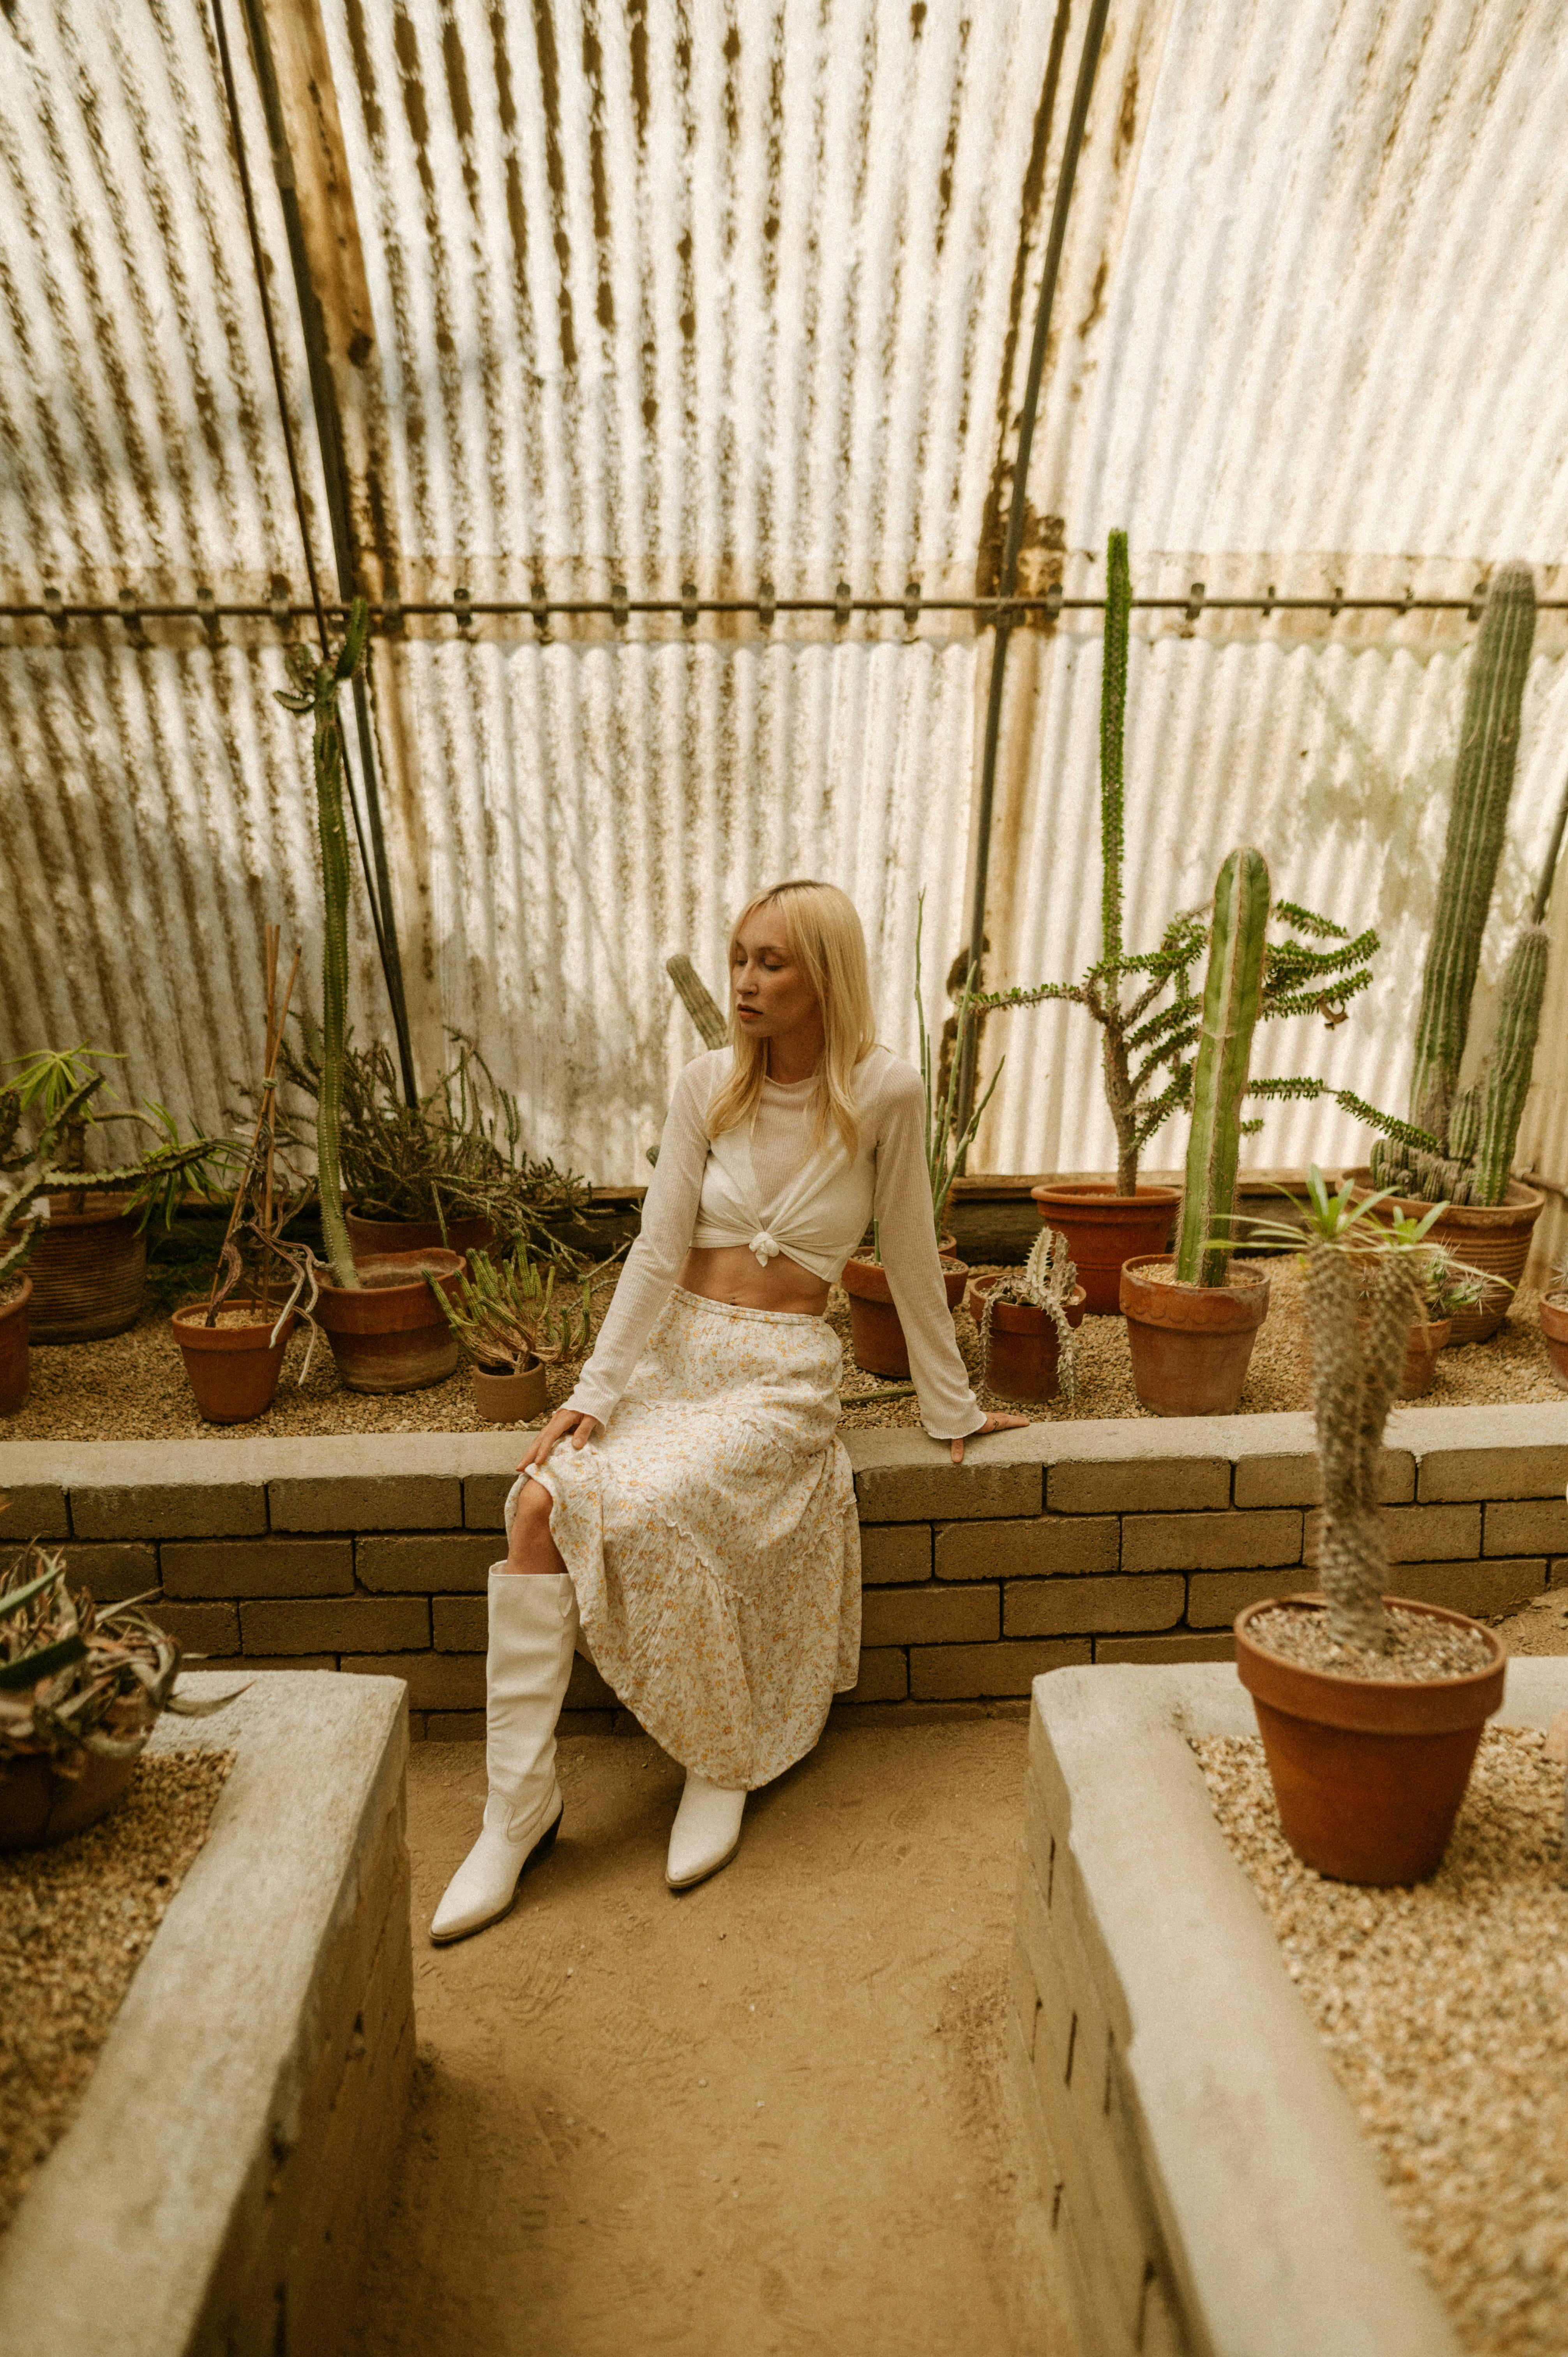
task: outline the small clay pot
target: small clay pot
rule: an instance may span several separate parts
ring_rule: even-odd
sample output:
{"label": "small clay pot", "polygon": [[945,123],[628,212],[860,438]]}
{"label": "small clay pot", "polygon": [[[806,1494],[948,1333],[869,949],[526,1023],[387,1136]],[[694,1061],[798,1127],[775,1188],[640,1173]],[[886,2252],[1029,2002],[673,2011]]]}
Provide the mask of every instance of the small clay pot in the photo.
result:
{"label": "small clay pot", "polygon": [[70,1194],[49,1196],[49,1215],[38,1230],[27,1265],[34,1289],[29,1312],[30,1340],[49,1342],[102,1339],[128,1329],[142,1313],[147,1245],[139,1213],[126,1210],[127,1197],[111,1194],[87,1194],[81,1211],[69,1211]]}
{"label": "small clay pot", "polygon": [[1559,1295],[1543,1297],[1540,1304],[1539,1315],[1541,1330],[1548,1351],[1552,1379],[1561,1389],[1568,1390],[1568,1300]]}
{"label": "small clay pot", "polygon": [[1463,1675],[1426,1681],[1342,1678],[1283,1660],[1251,1641],[1248,1624],[1275,1601],[1325,1608],[1321,1594],[1259,1601],[1243,1609],[1234,1623],[1239,1676],[1251,1695],[1285,1837],[1297,1857],[1319,1873],[1343,1881],[1383,1887],[1425,1880],[1440,1866],[1464,1795],[1485,1721],[1502,1704],[1507,1652],[1496,1633],[1461,1613],[1402,1598],[1384,1599],[1400,1609],[1479,1631],[1493,1658],[1484,1668]]}
{"label": "small clay pot", "polygon": [[[883,1264],[857,1257],[846,1264],[841,1279],[849,1296],[852,1345],[856,1365],[864,1372],[906,1380],[911,1375],[908,1347]],[[948,1306],[955,1313],[962,1300],[969,1272],[964,1263],[944,1257],[941,1265]]]}
{"label": "small clay pot", "polygon": [[[1059,1334],[1050,1313],[1032,1305],[996,1300],[991,1309],[987,1381],[990,1389],[1001,1397],[1021,1402],[1046,1402],[1058,1397]],[[1077,1286],[1064,1311],[1070,1329],[1079,1329],[1085,1314],[1085,1287]]]}
{"label": "small clay pot", "polygon": [[47,1757],[38,1753],[16,1756],[0,1765],[0,1854],[49,1846],[82,1831],[104,1815],[123,1794],[136,1770],[139,1755],[123,1758],[87,1753],[80,1777],[69,1779],[52,1773]]}
{"label": "small clay pot", "polygon": [[1119,1195],[1112,1180],[1048,1182],[1030,1189],[1041,1221],[1062,1232],[1085,1292],[1087,1314],[1113,1315],[1120,1307],[1121,1269],[1129,1259],[1164,1254],[1181,1199],[1179,1189],[1141,1184],[1133,1197]]}
{"label": "small clay pot", "polygon": [[482,1216],[448,1219],[445,1239],[437,1222],[399,1222],[361,1217],[356,1211],[345,1205],[345,1220],[355,1264],[390,1254],[446,1248],[464,1255],[475,1250],[489,1251],[497,1241],[493,1222]]}
{"label": "small clay pot", "polygon": [[[226,1425],[252,1420],[267,1413],[275,1396],[286,1347],[295,1321],[291,1311],[274,1345],[270,1338],[284,1303],[280,1300],[263,1322],[258,1311],[255,1322],[239,1326],[205,1327],[206,1299],[199,1298],[178,1306],[170,1319],[200,1415],[207,1421]],[[222,1304],[222,1311],[255,1308],[251,1297],[231,1297]]]}
{"label": "small clay pot", "polygon": [[1412,1326],[1407,1343],[1398,1395],[1402,1399],[1417,1397],[1428,1393],[1433,1385],[1438,1356],[1449,1341],[1453,1320],[1445,1318],[1418,1322]]}
{"label": "small clay pot", "polygon": [[29,1335],[28,1307],[32,1293],[31,1279],[23,1276],[15,1297],[0,1305],[0,1415],[14,1414],[23,1406],[27,1396],[29,1370],[28,1350]]}
{"label": "small clay pot", "polygon": [[1209,1286],[1156,1280],[1144,1272],[1173,1264],[1167,1254],[1126,1263],[1121,1274],[1121,1303],[1126,1320],[1134,1388],[1143,1405],[1162,1415],[1224,1415],[1237,1412],[1258,1328],[1268,1312],[1270,1291],[1267,1276],[1234,1270],[1228,1285]]}
{"label": "small clay pot", "polygon": [[487,1421],[499,1424],[529,1423],[544,1412],[547,1405],[547,1373],[543,1362],[532,1359],[521,1370],[495,1370],[476,1364],[472,1376],[474,1402],[477,1413]]}
{"label": "small clay pot", "polygon": [[322,1275],[315,1315],[327,1335],[341,1379],[348,1388],[372,1394],[403,1393],[434,1385],[456,1371],[458,1341],[432,1294],[425,1273],[435,1276],[450,1297],[464,1265],[461,1254],[437,1247],[405,1254],[385,1254],[356,1264],[361,1281],[357,1288],[339,1286],[328,1271]]}
{"label": "small clay pot", "polygon": [[[1458,1261],[1505,1279],[1508,1287],[1517,1287],[1524,1275],[1535,1224],[1546,1202],[1543,1194],[1510,1180],[1504,1203],[1497,1206],[1450,1205],[1428,1232],[1430,1242],[1446,1246]],[[1512,1302],[1513,1293],[1501,1286],[1488,1292],[1478,1307],[1456,1312],[1451,1322],[1453,1348],[1490,1338],[1504,1323]],[[1373,1217],[1382,1222],[1402,1213],[1424,1218],[1434,1207],[1421,1200],[1391,1198],[1378,1207]],[[1358,1200],[1370,1189],[1369,1170],[1364,1167],[1345,1174],[1358,1182]]]}

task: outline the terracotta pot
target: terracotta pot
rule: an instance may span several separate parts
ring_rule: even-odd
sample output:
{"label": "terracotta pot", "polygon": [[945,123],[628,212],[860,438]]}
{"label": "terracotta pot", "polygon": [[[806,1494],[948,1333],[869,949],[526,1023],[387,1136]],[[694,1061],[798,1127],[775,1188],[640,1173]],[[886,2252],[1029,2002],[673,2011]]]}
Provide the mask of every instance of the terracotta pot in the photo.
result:
{"label": "terracotta pot", "polygon": [[1430,1391],[1434,1381],[1438,1355],[1449,1341],[1453,1320],[1445,1318],[1418,1322],[1411,1329],[1398,1394],[1402,1400],[1420,1396]]}
{"label": "terracotta pot", "polygon": [[[1515,1287],[1522,1278],[1530,1253],[1534,1225],[1544,1205],[1544,1195],[1511,1180],[1504,1204],[1497,1206],[1451,1206],[1428,1232],[1431,1241],[1444,1244],[1458,1260],[1500,1276]],[[1477,1308],[1459,1311],[1452,1319],[1451,1348],[1487,1339],[1498,1330],[1508,1315],[1512,1295],[1499,1291]],[[1423,1200],[1393,1198],[1379,1209],[1380,1214],[1408,1213],[1423,1218],[1434,1206]],[[1346,1173],[1359,1183],[1359,1192],[1370,1189],[1369,1170],[1365,1167]]]}
{"label": "terracotta pot", "polygon": [[1051,1182],[1030,1189],[1041,1220],[1063,1233],[1085,1293],[1088,1314],[1115,1314],[1121,1305],[1119,1288],[1121,1270],[1128,1259],[1160,1255],[1166,1251],[1180,1200],[1179,1189],[1141,1184],[1133,1197],[1119,1196],[1112,1180]]}
{"label": "terracotta pot", "polygon": [[[998,1300],[992,1308],[987,1379],[990,1389],[1002,1397],[1023,1402],[1044,1402],[1058,1397],[1059,1338],[1056,1323],[1046,1310],[1028,1305]],[[1085,1288],[1077,1286],[1066,1308],[1066,1317],[1070,1329],[1080,1327],[1085,1311]]]}
{"label": "terracotta pot", "polygon": [[77,1213],[65,1210],[69,1196],[49,1197],[49,1217],[38,1229],[27,1265],[34,1289],[29,1313],[29,1335],[35,1342],[98,1340],[124,1330],[135,1323],[143,1307],[146,1248],[139,1214],[127,1211],[125,1196],[106,1195],[86,1197],[86,1209]]}
{"label": "terracotta pot", "polygon": [[528,1423],[544,1412],[547,1405],[547,1371],[542,1361],[532,1361],[521,1371],[495,1372],[476,1364],[472,1377],[475,1411],[487,1421],[500,1424]]}
{"label": "terracotta pot", "polygon": [[[283,1302],[276,1303],[265,1322],[208,1329],[203,1323],[208,1302],[202,1297],[179,1305],[170,1319],[200,1416],[216,1424],[236,1424],[263,1415],[274,1400],[286,1347],[296,1319],[291,1312],[274,1346],[269,1340]],[[223,1306],[224,1310],[253,1309],[252,1298],[230,1297]]]}
{"label": "terracotta pot", "polygon": [[359,1288],[339,1287],[328,1271],[321,1279],[315,1318],[327,1334],[340,1377],[348,1388],[369,1393],[401,1393],[430,1386],[454,1372],[458,1359],[458,1341],[433,1297],[424,1272],[430,1271],[450,1297],[464,1265],[461,1254],[436,1247],[413,1253],[383,1255],[357,1264],[362,1282]]}
{"label": "terracotta pot", "polygon": [[[1386,1886],[1423,1881],[1440,1866],[1462,1801],[1485,1721],[1502,1702],[1507,1652],[1496,1633],[1456,1611],[1389,1597],[1402,1609],[1479,1631],[1492,1656],[1487,1666],[1465,1675],[1428,1681],[1368,1680],[1338,1677],[1281,1660],[1251,1641],[1248,1623],[1270,1607],[1267,1599],[1246,1607],[1234,1621],[1239,1675],[1251,1695],[1285,1836],[1295,1854],[1317,1872],[1347,1882]],[[1320,1594],[1276,1599],[1324,1607]]]}
{"label": "terracotta pot", "polygon": [[1561,1389],[1568,1390],[1568,1301],[1560,1295],[1541,1298],[1539,1310],[1541,1330],[1548,1351],[1552,1378]]}
{"label": "terracotta pot", "polygon": [[139,1757],[112,1758],[88,1753],[80,1778],[67,1779],[53,1774],[44,1755],[17,1755],[0,1766],[0,1854],[50,1846],[81,1832],[104,1815],[124,1792],[135,1771]]}
{"label": "terracotta pot", "polygon": [[1170,1415],[1230,1414],[1237,1411],[1257,1330],[1268,1311],[1269,1280],[1260,1274],[1237,1283],[1238,1269],[1225,1286],[1209,1286],[1158,1281],[1142,1273],[1148,1268],[1173,1265],[1170,1255],[1161,1254],[1126,1263],[1121,1274],[1120,1302],[1126,1319],[1134,1387],[1141,1403],[1156,1414]]}
{"label": "terracotta pot", "polygon": [[0,1305],[0,1415],[14,1414],[25,1405],[28,1390],[29,1303],[32,1292],[31,1280],[24,1275],[15,1297]]}
{"label": "terracotta pot", "polygon": [[401,1222],[364,1218],[345,1205],[345,1219],[355,1264],[381,1255],[448,1248],[463,1255],[477,1250],[489,1251],[497,1241],[493,1222],[483,1217],[448,1219],[446,1238],[443,1239],[438,1222]]}
{"label": "terracotta pot", "polygon": [[[883,1265],[857,1257],[846,1264],[841,1281],[849,1296],[852,1343],[856,1366],[864,1372],[908,1380],[910,1372],[908,1347]],[[954,1260],[943,1259],[942,1271],[949,1309],[956,1311],[962,1299],[969,1274],[966,1265]]]}

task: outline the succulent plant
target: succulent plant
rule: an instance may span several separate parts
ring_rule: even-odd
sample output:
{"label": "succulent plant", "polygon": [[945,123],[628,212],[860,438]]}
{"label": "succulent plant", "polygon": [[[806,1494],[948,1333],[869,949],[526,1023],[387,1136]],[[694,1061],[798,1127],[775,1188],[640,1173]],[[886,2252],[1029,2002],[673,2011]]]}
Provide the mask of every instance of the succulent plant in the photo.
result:
{"label": "succulent plant", "polygon": [[1051,1316],[1058,1341],[1058,1381],[1062,1396],[1069,1402],[1075,1397],[1077,1337],[1066,1315],[1077,1285],[1077,1268],[1069,1253],[1067,1237],[1059,1232],[1043,1227],[1020,1271],[1001,1276],[986,1294],[981,1322],[982,1368],[981,1386],[983,1391],[988,1376],[993,1309],[999,1302],[1037,1308]]}
{"label": "succulent plant", "polygon": [[557,1269],[554,1265],[536,1265],[521,1254],[510,1263],[496,1264],[485,1252],[470,1253],[467,1270],[457,1275],[450,1299],[444,1286],[427,1272],[428,1283],[462,1349],[480,1367],[519,1372],[531,1362],[556,1365],[582,1355],[591,1340],[593,1299],[620,1254],[582,1274],[557,1296]]}
{"label": "succulent plant", "polygon": [[1195,1064],[1185,1189],[1176,1246],[1176,1277],[1185,1284],[1224,1285],[1230,1250],[1223,1236],[1234,1211],[1243,1102],[1248,1087],[1251,1043],[1262,1000],[1270,899],[1269,870],[1261,854],[1245,847],[1230,853],[1217,878],[1198,1048]]}

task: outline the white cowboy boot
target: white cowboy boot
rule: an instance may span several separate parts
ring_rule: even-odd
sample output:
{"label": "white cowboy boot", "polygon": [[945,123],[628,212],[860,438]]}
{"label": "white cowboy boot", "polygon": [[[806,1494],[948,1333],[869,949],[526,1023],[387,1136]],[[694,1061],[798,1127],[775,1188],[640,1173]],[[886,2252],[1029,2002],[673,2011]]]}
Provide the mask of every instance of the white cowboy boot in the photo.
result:
{"label": "white cowboy boot", "polygon": [[746,1792],[719,1787],[689,1770],[670,1839],[666,1874],[668,1886],[676,1889],[690,1888],[725,1866],[738,1848]]}
{"label": "white cowboy boot", "polygon": [[518,1573],[493,1566],[489,1577],[489,1640],[487,1658],[487,1762],[489,1792],[479,1838],[447,1886],[430,1926],[432,1943],[445,1943],[480,1930],[510,1911],[521,1873],[532,1860],[548,1854],[560,1826],[563,1803],[554,1773],[555,1727],[570,1674],[579,1620],[575,1591],[566,1574]]}

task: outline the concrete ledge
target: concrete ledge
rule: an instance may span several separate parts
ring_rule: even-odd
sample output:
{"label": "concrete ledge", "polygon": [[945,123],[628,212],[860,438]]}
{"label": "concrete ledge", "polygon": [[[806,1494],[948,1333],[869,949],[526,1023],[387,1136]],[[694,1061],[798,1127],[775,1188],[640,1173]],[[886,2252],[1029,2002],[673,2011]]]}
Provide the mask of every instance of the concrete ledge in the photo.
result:
{"label": "concrete ledge", "polygon": [[[1230,1668],[1205,1666],[1069,1671],[1039,1679],[1034,1693],[1009,2037],[1048,2191],[1055,2191],[1061,2279],[1083,2351],[1102,2357],[1152,2348],[1212,2352],[1212,2357],[1457,2357],[1457,2336],[1406,2244],[1366,2146],[1251,1889],[1219,1834],[1188,1735],[1256,1733],[1251,1702]],[[1501,1717],[1539,1726],[1568,1700],[1568,1662],[1513,1662]]]}
{"label": "concrete ledge", "polygon": [[[155,1748],[238,1749],[206,1843],[143,1961],[102,2050],[81,2115],[43,2167],[0,2252],[0,2348],[113,2349],[123,2357],[200,2357],[285,2349],[295,2357],[330,2357],[352,2342],[352,2301],[368,2237],[384,2205],[413,2067],[412,1975],[403,1814],[404,1692],[399,1681],[277,1674],[258,1681],[230,1711],[208,1721],[163,1720]],[[231,1690],[231,1676],[190,1677],[195,1694]]]}

